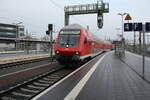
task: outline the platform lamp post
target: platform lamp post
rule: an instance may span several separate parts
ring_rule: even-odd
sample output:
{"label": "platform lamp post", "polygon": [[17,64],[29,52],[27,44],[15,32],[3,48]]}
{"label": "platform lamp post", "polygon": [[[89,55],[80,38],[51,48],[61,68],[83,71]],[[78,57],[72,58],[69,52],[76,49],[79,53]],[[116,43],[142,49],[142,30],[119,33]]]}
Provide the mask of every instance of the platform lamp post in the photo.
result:
{"label": "platform lamp post", "polygon": [[123,20],[124,16],[128,13],[118,13],[118,15],[120,15],[122,19],[121,23],[122,21],[122,41],[123,51],[122,55],[123,54],[124,57],[125,55],[125,44],[124,33],[123,35],[124,31],[124,25],[123,21],[124,19]]}
{"label": "platform lamp post", "polygon": [[46,31],[46,35],[49,35],[50,37],[50,53],[51,61],[53,61],[52,57],[53,51],[53,33],[52,35],[53,31],[53,24],[48,24],[48,30]]}
{"label": "platform lamp post", "polygon": [[122,22],[121,20],[122,26],[122,40],[124,38],[123,34],[124,28],[123,20],[124,16],[128,13],[118,13],[118,16],[119,14],[122,18]]}

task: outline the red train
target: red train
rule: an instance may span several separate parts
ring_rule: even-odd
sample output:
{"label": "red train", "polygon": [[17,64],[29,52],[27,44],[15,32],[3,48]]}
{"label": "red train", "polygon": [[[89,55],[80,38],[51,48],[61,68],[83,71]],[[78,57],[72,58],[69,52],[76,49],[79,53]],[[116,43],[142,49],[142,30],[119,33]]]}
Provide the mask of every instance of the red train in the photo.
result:
{"label": "red train", "polygon": [[71,24],[73,25],[66,26],[61,29],[56,40],[55,49],[56,59],[62,64],[70,63],[78,61],[83,61],[87,59],[90,59],[95,56],[104,51],[106,51],[114,48],[114,45],[110,44],[111,43],[106,43],[100,40],[95,37],[86,29],[81,26],[76,24]]}

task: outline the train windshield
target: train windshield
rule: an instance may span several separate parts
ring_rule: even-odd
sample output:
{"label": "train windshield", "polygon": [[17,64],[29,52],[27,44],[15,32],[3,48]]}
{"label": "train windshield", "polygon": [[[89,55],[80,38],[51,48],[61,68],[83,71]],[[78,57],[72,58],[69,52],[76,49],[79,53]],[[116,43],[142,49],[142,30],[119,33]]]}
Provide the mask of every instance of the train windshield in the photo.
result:
{"label": "train windshield", "polygon": [[77,48],[78,46],[79,41],[80,37],[80,31],[73,31],[75,32],[71,31],[63,31],[60,33],[59,46],[60,47],[66,48],[68,45],[68,48]]}

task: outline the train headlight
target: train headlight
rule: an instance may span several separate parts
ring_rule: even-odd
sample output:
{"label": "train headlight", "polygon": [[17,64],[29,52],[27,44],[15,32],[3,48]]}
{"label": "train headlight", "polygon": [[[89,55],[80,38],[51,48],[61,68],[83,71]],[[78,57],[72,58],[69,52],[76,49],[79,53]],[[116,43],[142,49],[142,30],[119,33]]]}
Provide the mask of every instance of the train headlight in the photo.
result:
{"label": "train headlight", "polygon": [[68,46],[70,45],[66,45],[66,48],[70,47]]}
{"label": "train headlight", "polygon": [[59,54],[59,51],[56,51],[56,54]]}
{"label": "train headlight", "polygon": [[75,52],[76,55],[79,55],[79,52]]}

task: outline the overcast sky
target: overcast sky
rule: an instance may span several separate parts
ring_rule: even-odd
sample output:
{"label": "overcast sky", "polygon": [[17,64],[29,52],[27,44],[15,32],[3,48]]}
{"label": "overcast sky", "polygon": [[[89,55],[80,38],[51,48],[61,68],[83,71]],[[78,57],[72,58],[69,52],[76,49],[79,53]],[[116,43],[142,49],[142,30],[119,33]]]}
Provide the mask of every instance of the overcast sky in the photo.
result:
{"label": "overcast sky", "polygon": [[[57,30],[61,29],[64,25],[64,11],[63,7],[66,5],[74,5],[82,4],[95,3],[98,1],[96,0],[0,0],[0,13],[1,11],[0,18],[0,23],[15,23],[22,22],[29,31],[31,33],[35,35],[36,36],[41,37],[45,35],[45,31],[47,30],[47,25],[50,23],[54,24]],[[71,16],[70,21],[70,23],[76,23],[81,25],[85,27],[88,25],[90,26],[90,31],[92,32],[101,38],[109,37],[114,39],[116,36],[117,32],[116,28],[121,28],[121,16],[117,15],[119,13],[124,13],[124,12],[128,13],[132,16],[133,22],[150,22],[150,15],[149,11],[150,7],[150,1],[148,0],[104,0],[104,2],[109,2],[110,8],[110,12],[106,14],[104,14],[104,25],[103,29],[98,30],[97,25],[97,14],[89,15]],[[124,33],[125,37],[127,38],[131,38],[133,37],[133,33]],[[119,32],[121,33],[121,29]]]}

